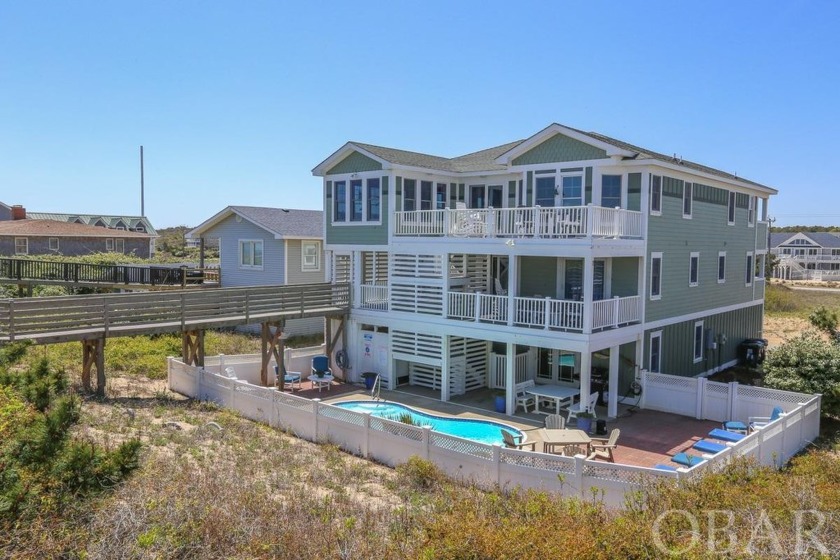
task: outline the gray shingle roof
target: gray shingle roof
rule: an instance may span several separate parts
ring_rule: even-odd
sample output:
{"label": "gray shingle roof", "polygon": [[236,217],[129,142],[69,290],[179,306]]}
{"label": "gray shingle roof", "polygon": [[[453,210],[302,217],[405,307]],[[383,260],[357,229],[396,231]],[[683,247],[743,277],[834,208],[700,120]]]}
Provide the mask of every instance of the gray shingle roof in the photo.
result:
{"label": "gray shingle roof", "polygon": [[840,248],[840,236],[834,233],[828,232],[780,232],[778,233],[771,233],[771,237],[770,242],[771,248],[777,247],[781,244],[785,243],[791,238],[799,234],[806,236],[819,246],[827,248]]}
{"label": "gray shingle roof", "polygon": [[131,228],[135,228],[142,225],[150,235],[156,236],[157,234],[151,223],[147,219],[140,216],[116,216],[96,215],[80,214],[58,213],[34,212],[27,211],[27,217],[32,219],[47,220],[53,220],[63,222],[73,222],[78,219],[85,224],[89,225],[93,225],[100,219],[108,226],[115,224],[120,220]]}
{"label": "gray shingle roof", "polygon": [[284,209],[278,208],[243,206],[230,206],[231,210],[269,231],[281,236],[323,238],[324,234],[323,219],[323,211],[317,210]]}
{"label": "gray shingle roof", "polygon": [[439,170],[453,172],[467,172],[505,170],[506,166],[495,163],[495,159],[502,154],[512,149],[523,141],[522,140],[452,158],[448,158],[415,152],[408,151],[355,142],[351,143],[388,162],[401,165]]}

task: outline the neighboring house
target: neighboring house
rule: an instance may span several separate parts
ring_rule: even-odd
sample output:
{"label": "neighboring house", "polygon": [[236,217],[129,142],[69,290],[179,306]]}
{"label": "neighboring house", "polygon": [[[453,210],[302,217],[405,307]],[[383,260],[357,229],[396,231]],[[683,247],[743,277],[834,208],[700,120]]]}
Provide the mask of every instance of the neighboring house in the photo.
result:
{"label": "neighboring house", "polygon": [[18,255],[53,255],[76,256],[97,253],[112,252],[132,255],[143,258],[149,258],[153,240],[150,234],[137,232],[112,230],[93,226],[49,220],[22,219],[0,221],[0,256],[12,257]]}
{"label": "neighboring house", "polygon": [[25,219],[40,220],[48,220],[85,225],[149,234],[148,238],[150,244],[147,254],[152,257],[155,252],[155,240],[157,233],[147,218],[142,216],[124,216],[56,213],[36,212],[29,212],[23,207],[18,205],[10,207],[0,201],[0,221]]}
{"label": "neighboring house", "polygon": [[[318,283],[325,281],[327,268],[324,261],[323,242],[323,211],[239,206],[229,206],[187,233],[186,239],[218,239],[222,287]],[[314,318],[288,321],[287,332],[291,334],[310,334],[323,331],[323,318]]]}
{"label": "neighboring house", "polygon": [[788,280],[840,280],[840,234],[829,232],[797,232],[793,233],[770,233],[770,252],[778,258],[773,270],[773,277]]}
{"label": "neighboring house", "polygon": [[579,386],[583,402],[591,391],[607,383],[609,416],[616,416],[618,399],[633,392],[632,384],[640,369],[687,376],[706,374],[736,363],[739,342],[761,335],[767,234],[767,200],[776,190],[725,172],[651,151],[598,134],[554,124],[529,138],[451,159],[349,141],[312,171],[323,179],[327,255],[331,262],[331,281],[352,283],[352,309],[348,330],[349,378],[358,379],[363,371],[379,372],[387,389],[407,384],[432,390],[443,400],[481,387],[506,388],[508,413],[514,412],[514,383],[533,378],[540,383]]}

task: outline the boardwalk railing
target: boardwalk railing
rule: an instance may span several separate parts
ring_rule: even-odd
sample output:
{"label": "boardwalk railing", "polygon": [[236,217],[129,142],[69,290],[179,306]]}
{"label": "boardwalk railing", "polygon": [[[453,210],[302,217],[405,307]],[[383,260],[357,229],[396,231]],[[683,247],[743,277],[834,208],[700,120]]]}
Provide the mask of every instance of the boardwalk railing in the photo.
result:
{"label": "boardwalk railing", "polygon": [[160,286],[181,286],[207,283],[218,283],[219,277],[217,269],[205,269],[185,267],[142,266],[136,265],[112,265],[6,258],[0,258],[0,279],[32,282],[33,281],[62,282],[88,284],[114,284]]}
{"label": "boardwalk railing", "polygon": [[77,340],[99,335],[110,336],[123,336],[247,324],[265,321],[344,313],[349,310],[350,296],[349,284],[321,284],[192,290],[166,292],[12,299],[0,300],[0,342],[28,339],[42,341]]}

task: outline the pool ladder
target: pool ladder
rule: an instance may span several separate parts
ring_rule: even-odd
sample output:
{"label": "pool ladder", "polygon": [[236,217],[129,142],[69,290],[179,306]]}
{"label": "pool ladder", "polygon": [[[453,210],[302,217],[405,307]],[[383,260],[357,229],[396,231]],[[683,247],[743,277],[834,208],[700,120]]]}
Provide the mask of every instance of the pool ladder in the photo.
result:
{"label": "pool ladder", "polygon": [[381,400],[380,394],[381,388],[381,377],[377,374],[375,378],[373,386],[371,390],[371,397],[377,401]]}

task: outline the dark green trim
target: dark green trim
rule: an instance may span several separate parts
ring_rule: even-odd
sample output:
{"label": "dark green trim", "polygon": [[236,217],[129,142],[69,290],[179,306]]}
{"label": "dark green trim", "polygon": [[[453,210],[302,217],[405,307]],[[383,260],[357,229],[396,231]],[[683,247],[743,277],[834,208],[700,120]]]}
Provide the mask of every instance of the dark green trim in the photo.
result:
{"label": "dark green trim", "polygon": [[728,206],[728,191],[726,190],[697,183],[695,183],[693,189],[693,194],[694,200],[725,206]]}
{"label": "dark green trim", "polygon": [[641,173],[630,173],[628,176],[628,194],[627,209],[633,211],[641,211]]}
{"label": "dark green trim", "polygon": [[736,208],[747,209],[749,208],[749,195],[742,193],[736,193]]}
{"label": "dark green trim", "polygon": [[593,172],[593,167],[586,167],[585,171],[584,190],[584,205],[592,203],[592,194]]}
{"label": "dark green trim", "polygon": [[683,193],[684,181],[670,177],[664,176],[662,178],[662,188],[663,196],[683,199]]}

